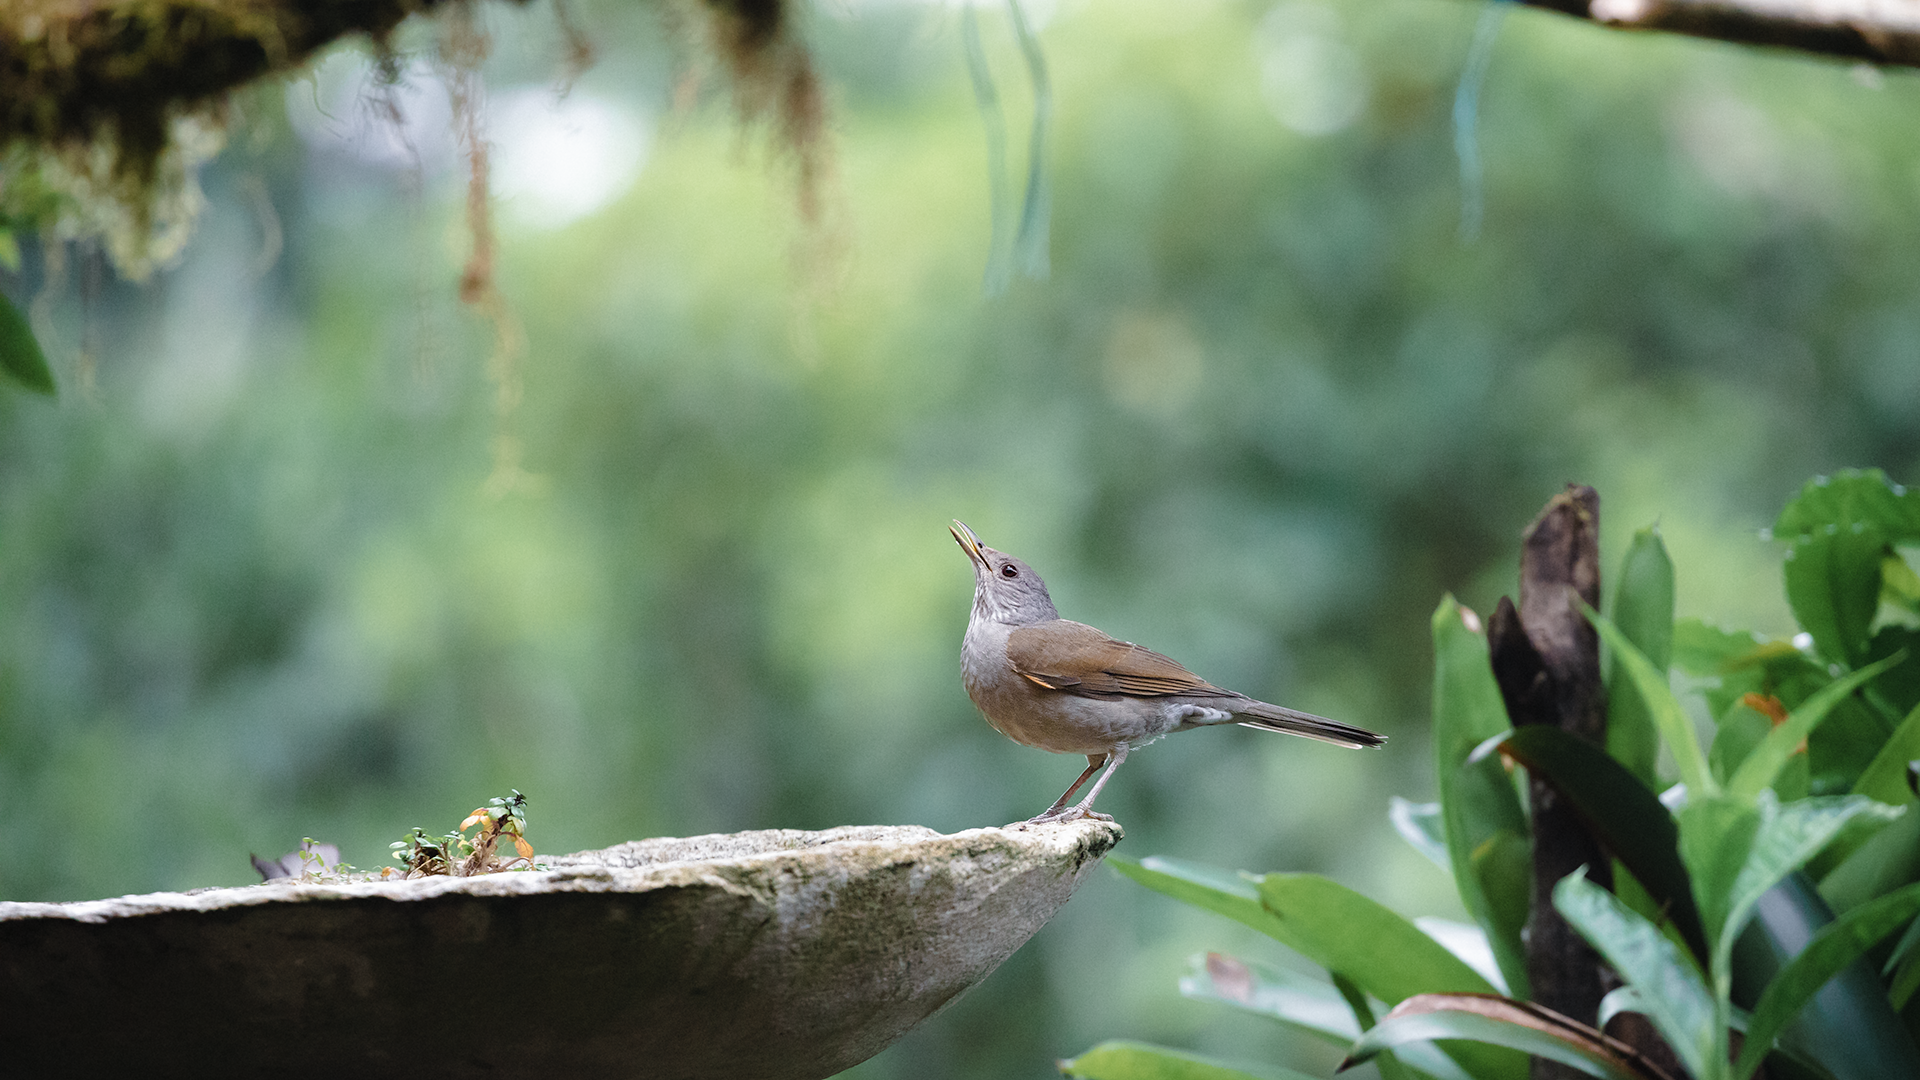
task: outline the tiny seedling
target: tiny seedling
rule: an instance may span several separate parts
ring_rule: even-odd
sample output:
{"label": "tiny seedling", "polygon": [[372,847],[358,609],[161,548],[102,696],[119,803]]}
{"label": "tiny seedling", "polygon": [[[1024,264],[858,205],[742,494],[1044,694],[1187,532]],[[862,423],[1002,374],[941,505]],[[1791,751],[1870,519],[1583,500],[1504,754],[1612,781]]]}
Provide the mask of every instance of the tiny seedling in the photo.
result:
{"label": "tiny seedling", "polygon": [[[405,877],[441,875],[468,876],[514,869],[533,869],[533,848],[525,837],[525,795],[513,789],[508,797],[490,799],[489,805],[475,809],[451,832],[436,837],[415,826],[403,839],[392,844],[392,857],[406,867]],[[497,849],[503,839],[510,840],[516,857],[503,859]],[[467,831],[478,826],[478,832],[469,838]]]}

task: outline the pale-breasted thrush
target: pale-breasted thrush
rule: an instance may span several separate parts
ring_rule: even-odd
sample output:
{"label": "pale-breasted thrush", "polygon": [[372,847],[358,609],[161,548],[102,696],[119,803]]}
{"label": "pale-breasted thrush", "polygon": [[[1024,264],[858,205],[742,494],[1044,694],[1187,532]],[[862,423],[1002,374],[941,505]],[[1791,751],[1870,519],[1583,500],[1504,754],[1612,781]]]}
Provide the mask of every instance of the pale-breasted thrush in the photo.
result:
{"label": "pale-breasted thrush", "polygon": [[[1128,642],[1117,640],[1092,626],[1060,618],[1043,581],[1024,561],[982,545],[965,524],[955,520],[950,531],[973,563],[976,593],[962,651],[963,678],[968,694],[994,728],[1017,742],[1058,753],[1084,754],[1090,764],[1052,807],[1030,820],[1037,822],[1110,817],[1091,811],[1093,802],[1130,750],[1173,732],[1230,723],[1311,738],[1349,748],[1379,746],[1385,737],[1358,727],[1264,702],[1208,683],[1168,657]],[[1102,773],[1081,803],[1068,807],[1067,801],[1103,765]]]}

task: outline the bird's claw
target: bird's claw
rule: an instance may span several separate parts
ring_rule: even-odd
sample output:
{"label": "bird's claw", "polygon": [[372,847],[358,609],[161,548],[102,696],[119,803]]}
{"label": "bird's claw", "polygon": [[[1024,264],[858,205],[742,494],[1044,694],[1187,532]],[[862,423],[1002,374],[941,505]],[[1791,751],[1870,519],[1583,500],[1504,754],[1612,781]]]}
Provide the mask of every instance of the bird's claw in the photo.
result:
{"label": "bird's claw", "polygon": [[1035,824],[1061,823],[1087,819],[1112,823],[1115,819],[1111,815],[1076,806],[1059,809],[1051,809],[1020,824],[1024,825]]}

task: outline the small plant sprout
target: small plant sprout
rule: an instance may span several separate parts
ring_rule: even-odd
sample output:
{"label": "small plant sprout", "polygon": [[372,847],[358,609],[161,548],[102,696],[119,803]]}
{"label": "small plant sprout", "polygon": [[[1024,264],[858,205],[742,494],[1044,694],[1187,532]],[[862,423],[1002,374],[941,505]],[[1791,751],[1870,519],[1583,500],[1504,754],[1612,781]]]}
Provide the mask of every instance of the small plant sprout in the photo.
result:
{"label": "small plant sprout", "polygon": [[320,842],[311,837],[304,837],[298,849],[271,860],[250,856],[253,865],[264,881],[283,880],[295,880],[308,883],[340,880],[358,871],[350,865],[340,862],[338,849],[334,844]]}
{"label": "small plant sprout", "polygon": [[[462,876],[511,868],[516,862],[531,866],[534,850],[524,836],[525,818],[525,796],[512,789],[509,797],[492,799],[489,806],[477,809],[460,824],[461,833],[477,824],[481,830],[472,841],[462,841],[470,850],[460,872]],[[518,857],[503,863],[497,858],[496,848],[502,837],[510,837]]]}
{"label": "small plant sprout", "polygon": [[449,860],[447,856],[451,841],[458,840],[458,832],[445,837],[430,836],[416,825],[403,840],[390,844],[393,859],[406,865],[406,877],[449,874]]}
{"label": "small plant sprout", "polygon": [[[508,797],[491,799],[488,806],[477,808],[462,821],[456,830],[442,836],[429,835],[416,826],[405,838],[391,845],[394,859],[406,865],[406,877],[437,875],[466,876],[512,869],[532,869],[534,849],[525,837],[525,795],[513,789]],[[497,852],[503,837],[510,840],[517,857],[503,860]],[[470,838],[466,833],[478,825],[478,832]]]}

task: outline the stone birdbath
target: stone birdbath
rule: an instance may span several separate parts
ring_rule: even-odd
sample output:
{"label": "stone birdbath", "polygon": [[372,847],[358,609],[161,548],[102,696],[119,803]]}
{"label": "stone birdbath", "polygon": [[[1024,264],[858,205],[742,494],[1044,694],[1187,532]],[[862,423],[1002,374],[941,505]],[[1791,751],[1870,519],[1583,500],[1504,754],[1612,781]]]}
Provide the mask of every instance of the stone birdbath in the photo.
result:
{"label": "stone birdbath", "polygon": [[868,1059],[992,972],[1058,910],[1123,833],[1111,822],[1081,821],[939,834],[921,827],[847,827],[820,832],[781,830],[644,841],[542,860],[547,870],[337,884],[286,882],[71,903],[0,903],[0,1011],[5,1071],[24,1076],[492,1076],[645,1077],[651,1080],[815,1080]]}

